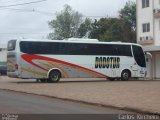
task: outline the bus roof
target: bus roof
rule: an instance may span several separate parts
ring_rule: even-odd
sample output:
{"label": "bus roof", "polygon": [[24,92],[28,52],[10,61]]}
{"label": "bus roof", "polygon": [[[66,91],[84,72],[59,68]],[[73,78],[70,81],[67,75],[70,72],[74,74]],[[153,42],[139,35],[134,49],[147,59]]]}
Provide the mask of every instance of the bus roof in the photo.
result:
{"label": "bus roof", "polygon": [[24,39],[20,38],[16,40],[21,41],[28,41],[43,42],[53,42],[68,43],[84,43],[99,44],[112,44],[127,45],[136,45],[141,46],[141,45],[134,43],[125,43],[120,41],[116,42],[101,42],[96,39],[87,39],[79,38],[75,38],[75,41],[74,38],[67,40],[68,39],[60,40],[56,40],[42,39],[28,39],[22,38]]}

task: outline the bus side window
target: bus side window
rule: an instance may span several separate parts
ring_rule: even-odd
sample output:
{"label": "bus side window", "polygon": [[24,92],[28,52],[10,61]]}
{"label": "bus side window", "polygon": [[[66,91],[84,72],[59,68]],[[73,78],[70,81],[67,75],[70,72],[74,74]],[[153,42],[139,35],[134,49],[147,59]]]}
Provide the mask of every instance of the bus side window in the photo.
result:
{"label": "bus side window", "polygon": [[114,54],[117,55],[118,55],[118,48],[114,48]]}
{"label": "bus side window", "polygon": [[121,49],[117,46],[115,46],[113,50],[114,55],[121,56],[122,54]]}

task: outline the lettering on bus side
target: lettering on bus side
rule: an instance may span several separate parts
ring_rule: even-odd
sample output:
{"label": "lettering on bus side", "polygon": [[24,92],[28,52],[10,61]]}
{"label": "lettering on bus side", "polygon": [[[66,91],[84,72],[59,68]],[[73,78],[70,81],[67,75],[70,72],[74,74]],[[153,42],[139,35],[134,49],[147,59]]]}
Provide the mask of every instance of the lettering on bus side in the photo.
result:
{"label": "lettering on bus side", "polygon": [[95,60],[95,68],[97,69],[98,68],[103,69],[105,68],[110,69],[108,68],[115,69],[120,68],[120,57],[96,57]]}

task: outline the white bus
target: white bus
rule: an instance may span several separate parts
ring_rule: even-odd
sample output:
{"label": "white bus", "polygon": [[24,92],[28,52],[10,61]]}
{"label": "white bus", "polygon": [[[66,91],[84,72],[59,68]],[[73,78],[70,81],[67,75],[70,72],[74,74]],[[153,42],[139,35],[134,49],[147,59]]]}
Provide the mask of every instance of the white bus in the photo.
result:
{"label": "white bus", "polygon": [[9,77],[16,77],[26,79],[35,79],[43,81],[46,80],[49,82],[58,82],[62,78],[106,78],[110,80],[118,79],[125,80],[129,80],[129,78],[134,78],[145,77],[146,71],[146,65],[144,53],[141,46],[136,44],[130,43],[102,42],[98,42],[95,40],[90,39],[86,40],[80,39],[76,41],[72,40],[42,40],[22,39],[12,40],[8,41],[7,65],[7,73]]}

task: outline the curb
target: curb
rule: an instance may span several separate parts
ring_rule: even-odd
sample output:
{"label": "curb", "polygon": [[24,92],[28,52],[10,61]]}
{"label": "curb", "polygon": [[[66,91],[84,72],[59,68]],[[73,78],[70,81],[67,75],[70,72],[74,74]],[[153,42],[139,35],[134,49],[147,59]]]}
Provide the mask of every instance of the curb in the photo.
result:
{"label": "curb", "polygon": [[93,103],[81,100],[77,100],[70,98],[64,98],[53,96],[40,94],[27,92],[22,91],[18,91],[9,89],[6,89],[0,88],[0,90],[9,91],[20,93],[27,94],[35,95],[45,97],[53,98],[63,100],[74,102],[87,104],[92,105],[98,106],[105,107],[113,109],[122,110],[130,112],[134,112],[138,114],[145,114],[152,115],[156,115],[160,116],[160,113],[159,112],[155,112],[144,110],[139,109],[135,108],[125,107],[119,107],[112,105],[101,104],[97,103]]}

